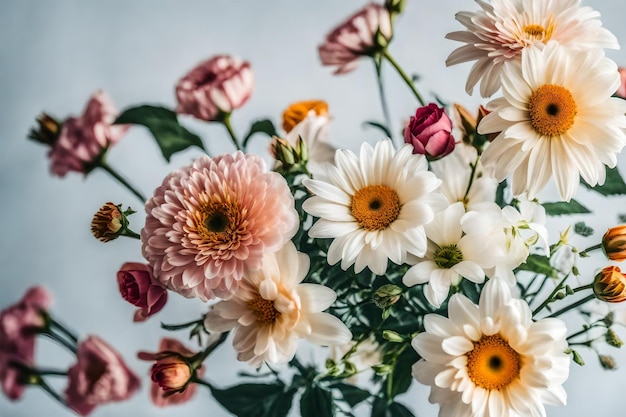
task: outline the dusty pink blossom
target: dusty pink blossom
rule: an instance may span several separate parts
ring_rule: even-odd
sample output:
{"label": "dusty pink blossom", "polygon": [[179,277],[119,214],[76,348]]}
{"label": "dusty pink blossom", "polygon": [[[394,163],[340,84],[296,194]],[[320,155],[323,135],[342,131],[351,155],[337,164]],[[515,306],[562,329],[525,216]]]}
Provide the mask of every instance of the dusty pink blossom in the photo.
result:
{"label": "dusty pink blossom", "polygon": [[618,89],[615,94],[619,97],[626,99],[626,68],[622,67],[621,66],[618,70],[620,77],[620,85]]}
{"label": "dusty pink blossom", "polygon": [[452,129],[452,123],[444,109],[432,103],[417,109],[415,115],[411,117],[409,122],[404,131],[404,137],[405,143],[411,144],[414,149],[413,154],[425,154],[429,160],[435,160],[447,155],[452,152],[455,146],[455,140],[451,133]]}
{"label": "dusty pink blossom", "polygon": [[137,391],[140,385],[140,380],[127,366],[118,352],[100,338],[92,335],[78,345],[77,354],[77,363],[68,370],[68,385],[65,392],[65,398],[68,406],[80,415],[85,416],[91,413],[96,406],[107,403],[127,400]]}
{"label": "dusty pink blossom", "polygon": [[201,120],[210,121],[216,120],[225,113],[230,113],[234,110],[244,105],[251,95],[254,85],[254,75],[250,67],[249,62],[226,55],[217,55],[201,63],[193,69],[179,81],[176,87],[176,94],[178,102],[177,113],[189,114]]}
{"label": "dusty pink blossom", "polygon": [[152,274],[152,268],[148,265],[140,263],[126,262],[120,269],[117,274],[117,279],[120,292],[123,298],[130,303],[139,308],[134,315],[134,322],[144,321],[150,316],[157,313],[163,308],[167,301],[167,292],[161,283],[155,280]]}
{"label": "dusty pink blossom", "polygon": [[[189,382],[193,371],[187,363],[185,359],[191,358],[195,353],[174,338],[164,338],[160,341],[158,353],[138,352],[139,359],[156,361],[151,370],[151,375],[152,383],[150,391],[151,400],[154,404],[160,407],[184,403],[190,400],[195,394],[197,390],[197,385]],[[194,370],[198,378],[204,376],[204,365]]]}
{"label": "dusty pink blossom", "polygon": [[51,163],[50,168],[52,174],[62,177],[71,171],[87,174],[94,166],[96,160],[102,152],[119,141],[129,127],[122,125],[112,125],[118,114],[118,111],[109,97],[104,91],[100,90],[92,95],[82,115],[78,117],[69,117],[63,123],[59,137],[53,145],[48,155]]}
{"label": "dusty pink blossom", "polygon": [[236,289],[243,275],[244,267],[251,269],[258,268],[265,253],[276,251],[294,236],[299,225],[299,218],[294,206],[294,199],[284,178],[275,172],[268,172],[264,161],[256,155],[237,152],[230,155],[224,155],[213,158],[201,157],[191,164],[169,174],[145,206],[147,216],[145,226],[141,233],[143,255],[152,267],[154,276],[168,288],[187,297],[198,297],[205,301],[212,298],[226,296]]}
{"label": "dusty pink blossom", "polygon": [[42,315],[42,311],[48,309],[52,302],[51,295],[42,287],[33,287],[28,290],[19,302],[4,309],[0,314],[0,383],[5,394],[10,400],[16,400],[20,398],[25,388],[19,370],[10,364],[16,362],[29,366],[33,366],[37,329],[45,327],[45,321]]}
{"label": "dusty pink blossom", "polygon": [[337,66],[335,74],[341,74],[349,72],[356,68],[360,57],[374,54],[391,39],[392,33],[390,14],[383,6],[371,3],[350,17],[327,35],[325,41],[319,48],[319,53],[322,64],[328,66]]}

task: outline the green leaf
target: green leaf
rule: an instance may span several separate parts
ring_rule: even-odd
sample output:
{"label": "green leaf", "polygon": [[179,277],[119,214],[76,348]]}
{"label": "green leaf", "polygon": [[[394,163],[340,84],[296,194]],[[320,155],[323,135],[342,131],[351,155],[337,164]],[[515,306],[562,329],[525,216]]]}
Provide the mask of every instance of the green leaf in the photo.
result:
{"label": "green leaf", "polygon": [[369,126],[377,128],[383,132],[387,137],[391,138],[391,133],[387,127],[381,123],[373,121],[366,121],[362,124],[365,126]]}
{"label": "green leaf", "polygon": [[221,390],[211,386],[211,391],[215,399],[226,409],[238,417],[286,417],[291,407],[292,401],[297,389],[284,391],[284,384],[260,384],[247,383]]}
{"label": "green leaf", "polygon": [[393,370],[389,377],[392,377],[392,383],[390,395],[390,399],[392,399],[396,396],[405,392],[408,390],[413,380],[412,373],[412,365],[417,362],[419,358],[415,350],[411,348],[406,348],[398,358]]}
{"label": "green leaf", "polygon": [[390,416],[397,417],[415,417],[414,415],[407,407],[400,403],[394,402],[389,407],[389,412]]}
{"label": "green leaf", "polygon": [[132,124],[144,126],[149,130],[155,139],[165,159],[169,162],[172,155],[177,152],[184,150],[192,146],[196,146],[205,150],[201,138],[180,125],[177,118],[176,113],[169,109],[162,107],[146,105],[139,106],[127,109],[117,118],[114,124]]}
{"label": "green leaf", "polygon": [[300,402],[300,407],[301,417],[333,417],[334,415],[333,409],[334,405],[331,392],[316,385],[312,386],[309,386],[302,395]]}
{"label": "green leaf", "polygon": [[530,254],[526,260],[526,262],[519,266],[516,270],[521,270],[534,272],[540,274],[553,278],[557,278],[557,272],[551,265],[550,267],[549,258],[545,256],[536,254]]}
{"label": "green leaf", "polygon": [[254,122],[246,136],[244,137],[243,144],[244,150],[248,143],[248,142],[253,135],[257,133],[263,133],[271,137],[277,135],[277,132],[272,122],[268,119],[259,120]]}
{"label": "green leaf", "polygon": [[603,185],[599,185],[592,187],[584,181],[581,182],[588,188],[595,191],[604,196],[615,195],[621,195],[626,194],[626,184],[623,180],[617,168],[610,168],[606,167],[606,179]]}
{"label": "green leaf", "polygon": [[574,232],[579,235],[585,237],[591,236],[594,232],[593,228],[587,226],[585,222],[577,222],[574,226]]}
{"label": "green leaf", "polygon": [[360,388],[353,385],[342,383],[340,383],[332,386],[334,389],[338,389],[340,391],[343,398],[351,407],[353,407],[369,398],[371,395],[369,391]]}
{"label": "green leaf", "polygon": [[499,207],[502,208],[507,204],[504,200],[504,192],[507,187],[507,184],[506,179],[498,184],[496,192],[496,202]]}
{"label": "green leaf", "polygon": [[573,199],[568,202],[552,202],[542,203],[547,215],[556,216],[560,215],[581,214],[591,213],[592,212],[577,201]]}

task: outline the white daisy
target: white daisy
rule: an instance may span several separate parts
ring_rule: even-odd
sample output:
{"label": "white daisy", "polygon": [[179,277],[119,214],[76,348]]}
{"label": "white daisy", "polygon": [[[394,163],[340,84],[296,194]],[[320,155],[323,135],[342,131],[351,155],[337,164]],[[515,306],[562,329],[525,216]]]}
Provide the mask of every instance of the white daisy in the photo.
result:
{"label": "white daisy", "polygon": [[608,48],[619,49],[619,45],[614,35],[606,29],[601,27],[600,14],[589,7],[580,7],[580,0],[494,0],[490,2],[475,0],[482,9],[476,12],[458,12],[455,18],[469,30],[449,33],[446,38],[467,44],[452,52],[446,62],[447,66],[470,61],[476,61],[472,68],[466,84],[466,91],[471,94],[474,86],[480,81],[480,92],[483,97],[491,97],[500,87],[500,76],[505,62],[519,60],[522,50],[532,45],[541,45],[553,40],[568,47],[585,51],[598,48]]}
{"label": "white daisy", "polygon": [[447,299],[450,287],[458,285],[463,277],[475,283],[484,283],[485,275],[484,268],[490,268],[494,267],[492,255],[487,251],[487,242],[481,234],[464,234],[461,220],[465,213],[463,203],[458,202],[451,205],[445,210],[438,213],[433,221],[425,226],[427,236],[429,241],[426,256],[408,270],[403,278],[403,283],[408,286],[419,284],[428,283],[424,293],[428,301],[437,308]]}
{"label": "white daisy", "polygon": [[550,178],[554,176],[561,199],[569,201],[576,191],[581,176],[591,186],[605,181],[605,165],[613,168],[616,164],[616,157],[626,142],[626,101],[612,96],[620,82],[616,64],[605,56],[601,50],[575,51],[560,47],[557,43],[551,42],[542,49],[532,47],[524,49],[521,62],[509,63],[504,67],[502,80],[504,97],[493,100],[487,105],[491,112],[479,123],[478,130],[481,134],[501,132],[482,154],[483,165],[495,167],[495,178],[501,181],[512,172],[512,191],[515,197],[527,191],[529,199],[534,198],[543,188]]}
{"label": "white daisy", "polygon": [[485,170],[479,159],[475,147],[461,143],[457,144],[453,152],[445,158],[431,162],[431,170],[442,182],[440,190],[451,204],[458,201],[465,203],[466,210],[476,209],[482,202],[495,202],[496,191],[498,183],[489,170]]}
{"label": "white daisy", "polygon": [[323,312],[336,300],[336,293],[330,288],[316,284],[302,283],[309,270],[309,258],[306,254],[298,252],[293,243],[289,242],[276,253],[268,253],[263,259],[263,266],[257,270],[249,270],[244,276],[244,281],[228,300],[217,302],[206,316],[204,322],[206,330],[214,332],[234,331],[233,346],[238,353],[238,359],[257,367],[261,366],[264,361],[274,364],[286,363],[294,357],[299,339],[304,338],[315,344],[326,345],[346,344],[353,338],[350,330],[337,317]]}
{"label": "white daisy", "polygon": [[344,270],[354,264],[357,274],[367,266],[375,274],[382,275],[386,272],[388,259],[397,264],[403,264],[408,254],[424,256],[427,245],[424,225],[433,220],[435,213],[447,206],[445,197],[435,191],[441,182],[433,173],[427,171],[427,163],[424,155],[412,155],[412,145],[406,144],[395,153],[391,140],[384,140],[377,143],[374,149],[367,142],[362,145],[359,158],[352,151],[340,150],[335,153],[335,165],[325,166],[325,177],[304,180],[303,184],[315,195],[304,201],[303,208],[310,215],[320,218],[309,230],[309,236],[316,238],[333,238],[326,258],[331,265],[340,261]]}
{"label": "white daisy", "polygon": [[509,288],[501,279],[488,280],[483,290],[478,307],[462,294],[454,294],[449,301],[448,318],[435,314],[428,314],[424,320],[425,331],[417,335],[411,343],[421,358],[413,367],[413,375],[420,383],[431,386],[430,402],[441,404],[439,417],[505,417],[546,416],[544,404],[566,405],[566,394],[562,386],[569,373],[569,358],[565,351],[567,347],[565,323],[559,319],[548,318],[533,322],[530,308],[524,301],[513,298]]}

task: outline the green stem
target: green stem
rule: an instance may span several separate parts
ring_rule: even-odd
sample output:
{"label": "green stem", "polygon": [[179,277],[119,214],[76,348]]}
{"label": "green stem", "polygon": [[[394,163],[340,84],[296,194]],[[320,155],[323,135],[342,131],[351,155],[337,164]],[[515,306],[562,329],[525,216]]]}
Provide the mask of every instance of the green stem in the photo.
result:
{"label": "green stem", "polygon": [[60,394],[55,391],[42,379],[40,379],[38,383],[39,386],[52,397],[67,408],[71,408],[67,403],[62,397]]}
{"label": "green stem", "polygon": [[109,174],[139,199],[143,202],[142,203],[146,201],[146,198],[133,186],[123,177],[102,159],[97,166],[101,168]]}
{"label": "green stem", "polygon": [[211,353],[219,346],[225,341],[228,336],[229,332],[225,332],[221,334],[219,339],[210,345],[201,352],[194,356],[191,360],[191,365],[194,370],[200,367],[202,363],[209,355]]}
{"label": "green stem", "polygon": [[236,149],[241,151],[242,149],[236,136],[232,127],[230,120],[231,115],[229,113],[223,116],[223,118],[222,123],[225,127]]}
{"label": "green stem", "polygon": [[67,349],[74,354],[78,353],[77,352],[77,349],[75,345],[71,343],[59,335],[55,333],[50,330],[48,330],[40,333],[40,334],[45,336],[58,343]]}
{"label": "green stem", "polygon": [[49,326],[60,331],[61,333],[67,337],[75,344],[79,341],[76,335],[59,322],[55,320],[46,312],[45,314],[45,318],[48,325]]}
{"label": "green stem", "polygon": [[176,324],[168,325],[170,324],[161,323],[161,328],[165,330],[172,331],[180,330],[188,328],[192,326],[197,325],[203,322],[205,320],[203,319],[199,319],[197,320],[196,320],[180,324]]}
{"label": "green stem", "polygon": [[553,301],[554,296],[560,291],[562,287],[569,275],[566,275],[558,284],[551,293],[542,304],[533,311],[532,315],[533,317],[549,304],[549,303]]}
{"label": "green stem", "polygon": [[593,283],[585,285],[572,289],[572,290],[574,293],[585,290],[594,288],[593,287]]}
{"label": "green stem", "polygon": [[413,82],[386,49],[385,48],[383,55],[388,61],[396,70],[401,77],[409,87],[417,99],[421,106],[425,106],[426,104],[419,92],[417,90]]}
{"label": "green stem", "polygon": [[596,295],[592,294],[580,300],[553,313],[549,316],[547,317],[557,317],[569,311],[590,301],[594,299]]}
{"label": "green stem", "polygon": [[384,118],[387,131],[391,134],[392,130],[391,120],[388,105],[385,94],[384,90],[384,86],[382,78],[382,61],[375,57],[374,62],[376,70],[378,89]]}
{"label": "green stem", "polygon": [[594,245],[586,249],[579,253],[580,256],[585,256],[590,252],[600,249],[602,249],[603,245],[600,243],[601,244]]}
{"label": "green stem", "polygon": [[592,329],[597,327],[601,327],[596,323],[593,324],[567,337],[566,340],[570,341],[569,340],[582,335],[588,332]]}
{"label": "green stem", "polygon": [[471,173],[468,185],[466,191],[464,195],[463,200],[465,202],[472,186],[476,172],[477,167],[480,157],[481,156],[478,156],[473,164],[470,164],[471,168]]}

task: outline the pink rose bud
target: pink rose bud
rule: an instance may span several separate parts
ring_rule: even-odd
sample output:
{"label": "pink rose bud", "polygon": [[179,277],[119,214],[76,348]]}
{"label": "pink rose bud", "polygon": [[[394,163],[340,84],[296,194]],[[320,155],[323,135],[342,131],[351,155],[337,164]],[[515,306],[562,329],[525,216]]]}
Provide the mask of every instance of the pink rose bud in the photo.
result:
{"label": "pink rose bud", "polygon": [[243,106],[251,95],[254,85],[254,75],[248,62],[225,55],[219,55],[203,62],[193,69],[179,81],[176,87],[176,93],[178,104],[176,111],[182,114],[188,114],[202,120],[209,121],[219,120],[234,110]]}
{"label": "pink rose bud", "polygon": [[65,398],[68,406],[80,415],[85,416],[89,414],[99,405],[107,403],[127,400],[137,391],[140,385],[140,380],[127,366],[117,351],[97,336],[89,336],[86,340],[79,344],[77,351],[77,363],[68,370],[68,385],[65,392]]}
{"label": "pink rose bud", "polygon": [[130,303],[139,308],[134,317],[134,321],[138,322],[146,320],[150,316],[160,311],[166,303],[168,295],[166,289],[159,282],[154,279],[150,266],[145,264],[129,262],[122,265],[121,269],[117,272],[117,279],[120,292],[123,298]]}
{"label": "pink rose bud", "polygon": [[[189,364],[190,359],[194,356],[194,353],[177,340],[170,338],[162,338],[159,347],[159,353],[139,352],[138,357],[144,360],[156,361],[151,370],[151,378],[153,382],[151,388],[151,398],[154,404],[160,407],[188,402],[195,395],[197,388],[196,384],[191,384],[190,380],[194,372],[191,368]],[[194,370],[197,377],[201,377],[204,373],[204,365]]]}
{"label": "pink rose bud", "polygon": [[102,91],[97,91],[90,99],[82,116],[78,117],[70,117],[64,121],[58,139],[54,143],[48,155],[51,163],[50,169],[53,174],[63,178],[70,171],[87,174],[93,169],[98,157],[107,149],[118,142],[127,130],[129,126],[117,125],[112,125],[118,114],[117,110],[110,98]]}
{"label": "pink rose bud", "polygon": [[428,105],[417,109],[415,116],[412,116],[408,124],[404,130],[404,135],[405,143],[411,144],[414,149],[413,154],[424,154],[430,160],[435,160],[443,157],[452,152],[455,146],[455,140],[451,133],[452,129],[452,122],[445,112],[445,110],[432,102]]}
{"label": "pink rose bud", "polygon": [[388,10],[380,5],[372,3],[350,17],[327,35],[325,41],[319,48],[319,53],[322,64],[326,66],[337,66],[335,74],[347,73],[355,69],[358,63],[358,59],[363,56],[372,56],[384,48],[392,37],[391,19]]}
{"label": "pink rose bud", "polygon": [[622,67],[621,66],[618,70],[620,77],[620,85],[618,89],[615,94],[619,97],[626,99],[626,68]]}
{"label": "pink rose bud", "polygon": [[28,290],[19,302],[6,308],[0,312],[0,383],[5,394],[10,400],[16,400],[21,397],[25,388],[20,369],[10,364],[16,362],[29,366],[33,365],[37,331],[47,325],[41,312],[48,309],[52,302],[51,295],[43,287],[33,287]]}

